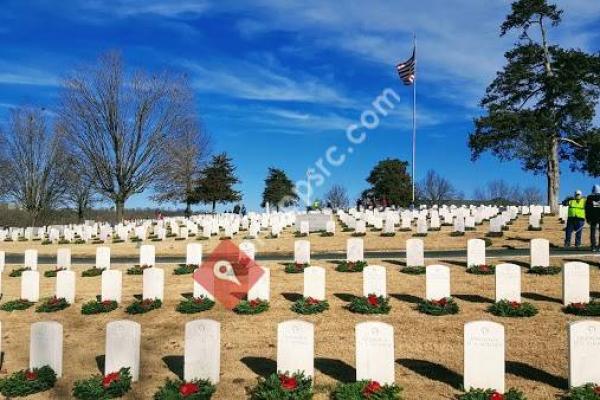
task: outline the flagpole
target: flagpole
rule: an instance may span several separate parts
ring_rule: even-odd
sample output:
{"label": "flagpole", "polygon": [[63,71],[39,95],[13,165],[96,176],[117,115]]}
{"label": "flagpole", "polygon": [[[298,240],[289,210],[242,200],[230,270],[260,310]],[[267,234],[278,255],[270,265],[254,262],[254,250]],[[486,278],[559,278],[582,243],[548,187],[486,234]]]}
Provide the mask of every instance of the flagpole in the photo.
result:
{"label": "flagpole", "polygon": [[416,157],[416,94],[417,78],[417,74],[416,41],[416,35],[417,34],[413,33],[414,57],[414,70],[413,93],[413,122],[412,145],[412,202],[415,206],[415,169]]}

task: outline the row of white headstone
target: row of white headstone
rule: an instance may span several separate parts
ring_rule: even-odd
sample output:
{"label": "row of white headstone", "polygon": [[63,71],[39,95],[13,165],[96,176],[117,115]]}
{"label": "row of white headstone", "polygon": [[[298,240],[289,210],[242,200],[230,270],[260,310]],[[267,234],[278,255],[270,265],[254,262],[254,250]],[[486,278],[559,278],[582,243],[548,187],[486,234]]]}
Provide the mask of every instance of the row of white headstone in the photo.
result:
{"label": "row of white headstone", "polygon": [[[491,388],[501,393],[505,392],[505,331],[503,325],[489,321],[474,321],[464,324],[464,388]],[[383,384],[392,384],[395,380],[394,328],[390,324],[370,321],[357,324],[355,328],[355,350],[356,380],[373,380]],[[184,377],[186,381],[197,379],[209,379],[213,384],[219,383],[221,335],[219,322],[207,319],[188,321],[185,326],[184,363]],[[589,383],[600,384],[600,370],[596,361],[600,358],[600,322],[584,320],[569,323],[569,386],[577,386]],[[279,323],[277,329],[277,372],[302,372],[309,377],[314,378],[314,324],[301,320],[292,320]],[[134,381],[139,381],[140,366],[141,324],[128,320],[112,321],[106,325],[105,358],[105,375],[129,367]],[[63,327],[59,322],[34,322],[30,329],[30,357],[29,368],[37,368],[48,365],[55,371],[58,377],[62,377],[63,357]]]}

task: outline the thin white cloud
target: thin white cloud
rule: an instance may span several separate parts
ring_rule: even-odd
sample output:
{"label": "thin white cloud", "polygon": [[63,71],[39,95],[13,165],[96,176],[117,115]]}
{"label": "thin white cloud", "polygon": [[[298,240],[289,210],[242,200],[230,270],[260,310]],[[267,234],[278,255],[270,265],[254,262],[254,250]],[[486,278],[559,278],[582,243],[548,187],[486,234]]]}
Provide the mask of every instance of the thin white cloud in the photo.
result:
{"label": "thin white cloud", "polygon": [[120,17],[126,17],[151,14],[166,17],[177,17],[196,16],[205,13],[210,7],[209,2],[201,0],[178,0],[174,1],[152,0],[121,0],[110,2],[102,0],[100,1],[92,1],[82,3],[83,7],[91,10],[113,15]]}

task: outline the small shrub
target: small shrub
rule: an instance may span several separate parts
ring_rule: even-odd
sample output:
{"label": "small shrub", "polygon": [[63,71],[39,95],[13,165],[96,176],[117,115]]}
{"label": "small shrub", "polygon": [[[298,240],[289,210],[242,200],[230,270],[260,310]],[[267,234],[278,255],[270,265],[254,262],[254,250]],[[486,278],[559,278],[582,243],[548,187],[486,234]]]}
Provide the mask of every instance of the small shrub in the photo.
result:
{"label": "small shrub", "polygon": [[73,397],[80,400],[105,400],[122,397],[130,390],[132,378],[128,368],[122,368],[117,372],[110,373],[105,376],[99,375],[95,375],[90,378],[76,381],[72,391]]}
{"label": "small shrub", "polygon": [[24,310],[30,308],[34,303],[24,299],[16,299],[18,300],[14,300],[6,302],[0,306],[0,310],[5,311],[11,312],[13,311]]}
{"label": "small shrub", "polygon": [[337,385],[331,396],[331,400],[360,400],[364,399],[383,400],[401,400],[402,398],[401,394],[402,388],[394,384],[390,385],[382,385],[376,381],[371,381],[364,380],[346,384],[341,383]]}
{"label": "small shrub", "polygon": [[185,299],[181,301],[179,305],[177,306],[176,311],[186,314],[191,314],[209,310],[214,307],[215,303],[214,301],[204,296],[198,297],[190,297]]}
{"label": "small shrub", "polygon": [[118,303],[113,300],[107,300],[103,301],[93,300],[82,305],[81,313],[85,315],[89,315],[103,313],[107,313],[114,310],[118,307]]}
{"label": "small shrub", "polygon": [[269,309],[269,302],[265,300],[259,299],[250,300],[243,300],[239,302],[233,310],[235,312],[239,314],[258,314],[263,312]]}
{"label": "small shrub", "polygon": [[128,314],[143,314],[158,308],[162,307],[162,301],[159,299],[145,299],[143,300],[136,300],[130,305],[125,309]]}
{"label": "small shrub", "polygon": [[0,393],[1,393],[8,398],[15,397],[22,397],[48,390],[54,386],[57,379],[56,374],[49,366],[43,366],[43,367],[30,370],[22,370],[14,373],[10,376],[0,380]]}
{"label": "small shrub", "polygon": [[250,391],[250,400],[308,400],[312,399],[312,381],[310,377],[305,377],[301,371],[290,375],[288,372],[281,374],[273,374],[266,378],[258,378],[258,384]]}
{"label": "small shrub", "polygon": [[63,298],[58,298],[54,296],[44,300],[36,309],[36,312],[54,312],[59,311],[65,309],[71,305]]}
{"label": "small shrub", "polygon": [[533,304],[526,302],[521,303],[513,301],[502,300],[493,304],[488,307],[488,311],[494,315],[504,317],[531,317],[537,314],[538,312],[537,308]]}
{"label": "small shrub", "polygon": [[299,314],[303,314],[304,315],[320,313],[324,311],[329,309],[329,305],[327,300],[318,300],[311,297],[304,297],[299,299],[291,306],[291,310]]}
{"label": "small shrub", "polygon": [[350,303],[347,307],[351,312],[363,314],[388,314],[391,309],[388,298],[381,296],[377,296],[374,294],[370,294],[365,297],[354,297]]}
{"label": "small shrub", "polygon": [[417,308],[420,312],[426,314],[436,316],[455,314],[459,313],[459,307],[452,297],[448,297],[437,300],[422,300],[419,304]]}

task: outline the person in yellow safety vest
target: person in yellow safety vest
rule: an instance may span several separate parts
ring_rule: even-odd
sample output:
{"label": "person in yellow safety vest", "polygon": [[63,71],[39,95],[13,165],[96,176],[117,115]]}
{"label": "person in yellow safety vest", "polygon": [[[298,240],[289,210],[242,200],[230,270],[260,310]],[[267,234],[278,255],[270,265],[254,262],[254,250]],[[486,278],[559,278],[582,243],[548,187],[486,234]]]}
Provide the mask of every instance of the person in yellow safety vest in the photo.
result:
{"label": "person in yellow safety vest", "polygon": [[581,243],[582,231],[585,224],[585,208],[586,198],[582,196],[581,190],[577,190],[574,197],[567,199],[563,204],[568,206],[568,215],[564,247],[570,247],[572,234],[575,232],[575,246],[580,247]]}

